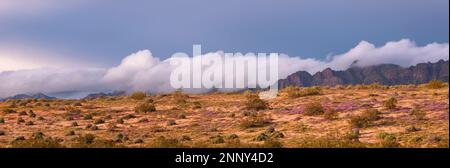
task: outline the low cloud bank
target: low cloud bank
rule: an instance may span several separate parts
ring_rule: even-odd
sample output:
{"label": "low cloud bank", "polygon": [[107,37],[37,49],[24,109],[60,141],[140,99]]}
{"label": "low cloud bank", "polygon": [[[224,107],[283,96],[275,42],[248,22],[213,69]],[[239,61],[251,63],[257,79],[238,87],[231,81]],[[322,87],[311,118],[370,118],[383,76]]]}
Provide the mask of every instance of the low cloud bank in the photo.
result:
{"label": "low cloud bank", "polygon": [[[75,93],[80,92],[86,93],[93,92],[101,92],[117,90],[132,91],[139,90],[153,92],[170,92],[174,90],[170,84],[170,74],[175,67],[170,64],[170,58],[165,60],[161,60],[157,57],[153,56],[149,50],[142,50],[125,57],[118,66],[107,69],[64,69],[60,68],[56,69],[46,68],[27,70],[23,70],[0,72],[0,98],[22,93],[35,93],[42,92],[47,94],[67,92]],[[310,58],[292,57],[285,55],[280,55],[279,60],[279,77],[283,78],[297,71],[302,70],[307,71],[312,74],[329,67],[336,70],[344,70],[353,64],[357,66],[367,66],[385,63],[391,63],[406,67],[424,62],[436,62],[441,59],[445,60],[449,59],[449,43],[433,43],[423,46],[418,46],[412,41],[407,39],[403,39],[399,41],[388,42],[383,46],[377,47],[370,43],[365,41],[360,42],[357,46],[343,54],[330,56],[329,62]],[[211,57],[222,57],[224,52],[217,52],[204,54],[204,56]]]}

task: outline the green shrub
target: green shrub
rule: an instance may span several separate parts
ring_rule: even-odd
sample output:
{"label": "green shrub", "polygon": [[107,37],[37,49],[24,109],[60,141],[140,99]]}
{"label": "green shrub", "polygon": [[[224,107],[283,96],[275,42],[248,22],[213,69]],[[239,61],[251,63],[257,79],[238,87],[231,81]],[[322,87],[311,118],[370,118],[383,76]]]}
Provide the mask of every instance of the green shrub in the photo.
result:
{"label": "green shrub", "polygon": [[314,102],[315,103],[310,103],[306,105],[304,114],[308,116],[311,116],[322,115],[325,111],[323,107],[320,103]]}
{"label": "green shrub", "polygon": [[395,97],[392,97],[388,99],[389,100],[384,101],[384,107],[388,109],[394,109],[396,108],[397,100]]}
{"label": "green shrub", "polygon": [[130,97],[131,98],[135,100],[144,100],[142,99],[146,98],[147,95],[143,92],[139,91],[135,91],[137,92],[133,92]]}
{"label": "green shrub", "polygon": [[0,123],[5,123],[5,122],[4,118],[0,118]]}

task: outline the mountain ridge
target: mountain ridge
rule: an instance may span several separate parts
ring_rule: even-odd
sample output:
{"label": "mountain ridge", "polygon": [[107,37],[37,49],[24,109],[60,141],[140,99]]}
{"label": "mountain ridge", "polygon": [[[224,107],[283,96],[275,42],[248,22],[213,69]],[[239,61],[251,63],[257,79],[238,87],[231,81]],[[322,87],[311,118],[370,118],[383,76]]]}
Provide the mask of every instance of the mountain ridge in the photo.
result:
{"label": "mountain ridge", "polygon": [[385,85],[414,84],[419,84],[426,83],[432,80],[439,80],[443,82],[449,82],[449,61],[439,60],[438,62],[432,63],[429,62],[425,63],[420,63],[406,68],[393,64],[384,64],[362,67],[352,66],[346,70],[340,71],[336,71],[329,68],[311,75],[311,74],[305,71],[298,71],[288,76],[287,78],[279,80],[279,88],[281,89],[290,86],[301,86],[305,87],[312,86],[329,86],[344,85],[367,84],[377,83]]}

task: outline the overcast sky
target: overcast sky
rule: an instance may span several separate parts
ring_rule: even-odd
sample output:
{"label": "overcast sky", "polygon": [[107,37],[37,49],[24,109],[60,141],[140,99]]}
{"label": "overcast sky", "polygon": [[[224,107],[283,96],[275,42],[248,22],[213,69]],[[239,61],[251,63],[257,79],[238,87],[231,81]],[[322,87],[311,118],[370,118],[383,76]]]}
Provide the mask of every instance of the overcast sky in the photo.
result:
{"label": "overcast sky", "polygon": [[[79,66],[109,67],[118,64],[123,57],[139,50],[148,49],[157,57],[166,58],[177,52],[186,52],[191,54],[192,44],[201,44],[205,53],[220,50],[227,52],[277,52],[295,56],[324,59],[329,55],[341,54],[356,46],[359,42],[365,40],[379,47],[389,41],[395,41],[405,38],[411,39],[419,45],[425,45],[432,42],[447,43],[449,34],[449,0],[295,0],[231,0],[223,1],[201,0],[166,0],[156,1],[134,0],[121,1],[99,0],[1,0],[0,5],[0,59],[18,62],[17,66],[8,68],[32,67],[51,64],[55,66],[69,64]],[[8,69],[5,64],[3,69]]]}

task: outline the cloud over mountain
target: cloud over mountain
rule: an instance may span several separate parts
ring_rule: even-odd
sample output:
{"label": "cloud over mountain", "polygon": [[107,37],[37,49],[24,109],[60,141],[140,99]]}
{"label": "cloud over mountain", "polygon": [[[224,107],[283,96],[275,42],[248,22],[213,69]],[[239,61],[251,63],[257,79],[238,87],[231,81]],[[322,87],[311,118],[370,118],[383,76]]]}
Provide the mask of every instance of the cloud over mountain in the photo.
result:
{"label": "cloud over mountain", "polygon": [[[142,50],[125,57],[118,66],[106,69],[83,69],[43,68],[28,70],[5,71],[0,73],[0,97],[5,97],[21,93],[53,93],[70,91],[83,92],[95,92],[102,91],[123,90],[127,91],[140,90],[155,92],[166,92],[174,90],[170,84],[170,74],[175,67],[170,64],[170,58],[165,60],[161,60],[157,57],[153,56],[149,50]],[[383,46],[377,47],[370,43],[365,41],[360,42],[357,46],[342,54],[330,56],[328,61],[324,61],[310,58],[293,57],[286,55],[280,55],[279,60],[279,77],[284,78],[293,73],[302,70],[311,73],[317,72],[329,67],[336,70],[342,70],[346,69],[356,61],[356,66],[366,66],[387,63],[397,64],[405,67],[423,62],[435,62],[441,59],[445,60],[449,60],[449,47],[448,43],[433,43],[423,46],[418,46],[412,41],[407,39],[403,39],[399,41],[388,42]],[[211,57],[221,57],[225,54],[221,51],[217,52],[204,54],[204,56]],[[250,53],[245,56],[252,56]]]}

